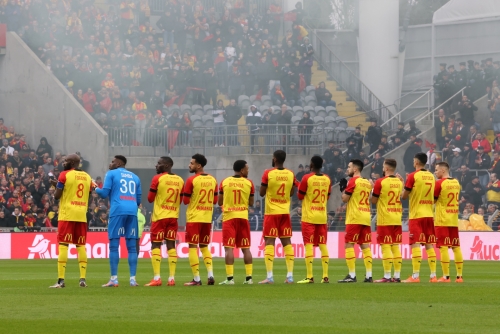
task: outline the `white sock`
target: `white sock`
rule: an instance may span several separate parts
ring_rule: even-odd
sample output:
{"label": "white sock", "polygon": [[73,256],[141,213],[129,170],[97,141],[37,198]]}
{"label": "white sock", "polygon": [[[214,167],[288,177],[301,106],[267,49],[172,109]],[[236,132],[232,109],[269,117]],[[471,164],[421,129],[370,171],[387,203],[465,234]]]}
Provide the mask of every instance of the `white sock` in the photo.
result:
{"label": "white sock", "polygon": [[130,280],[134,280],[137,278],[135,276],[131,276],[130,279]]}
{"label": "white sock", "polygon": [[384,273],[384,278],[386,279],[390,279],[391,277],[391,273],[390,272],[388,273]]}
{"label": "white sock", "polygon": [[287,277],[293,277],[293,272],[288,272],[287,275]]}
{"label": "white sock", "polygon": [[268,278],[273,278],[273,272],[271,271],[269,272],[267,272],[267,278],[270,279]]}
{"label": "white sock", "polygon": [[368,278],[372,277],[372,272],[367,271],[366,274],[366,278]]}
{"label": "white sock", "polygon": [[199,282],[201,280],[200,277],[201,276],[194,276],[194,280],[197,282]]}
{"label": "white sock", "polygon": [[174,280],[174,277],[170,276],[169,277],[168,279],[169,281]]}
{"label": "white sock", "polygon": [[432,278],[436,277],[436,273],[435,272],[431,272],[430,277],[431,278]]}
{"label": "white sock", "polygon": [[212,271],[208,271],[208,278],[213,277],[214,277],[213,272]]}
{"label": "white sock", "polygon": [[356,273],[354,272],[349,272],[349,274],[351,278],[355,278],[356,277]]}
{"label": "white sock", "polygon": [[161,278],[158,274],[158,276],[154,276],[154,280],[159,280]]}
{"label": "white sock", "polygon": [[394,272],[394,278],[395,278],[399,279],[400,277],[400,272]]}
{"label": "white sock", "polygon": [[413,273],[412,276],[414,279],[419,278],[419,272],[415,273]]}
{"label": "white sock", "polygon": [[117,280],[117,276],[111,276],[111,280]]}

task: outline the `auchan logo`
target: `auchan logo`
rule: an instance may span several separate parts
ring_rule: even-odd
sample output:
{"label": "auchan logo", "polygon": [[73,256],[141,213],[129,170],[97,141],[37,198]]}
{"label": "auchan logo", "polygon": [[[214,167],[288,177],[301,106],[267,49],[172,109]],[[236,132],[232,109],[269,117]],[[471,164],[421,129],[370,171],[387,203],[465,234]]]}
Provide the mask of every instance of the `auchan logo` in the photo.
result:
{"label": "auchan logo", "polygon": [[[31,246],[26,247],[29,251],[27,258],[30,259],[56,259],[58,256],[58,243],[49,239],[43,234],[36,234],[34,238],[31,243]],[[88,258],[109,258],[109,244],[105,242],[95,242],[93,243],[88,243],[85,245]],[[72,259],[77,257],[76,245],[70,244],[69,247],[68,258]]]}
{"label": "auchan logo", "polygon": [[481,240],[480,236],[476,235],[473,241],[472,246],[470,249],[471,253],[470,254],[470,260],[500,260],[500,244],[486,244]]}
{"label": "auchan logo", "polygon": [[46,239],[43,235],[36,235],[33,241],[32,246],[33,247],[28,247],[28,248],[30,252],[28,256],[28,259],[34,259],[37,254],[39,259],[48,259],[52,258],[50,252],[49,248],[50,240]]}

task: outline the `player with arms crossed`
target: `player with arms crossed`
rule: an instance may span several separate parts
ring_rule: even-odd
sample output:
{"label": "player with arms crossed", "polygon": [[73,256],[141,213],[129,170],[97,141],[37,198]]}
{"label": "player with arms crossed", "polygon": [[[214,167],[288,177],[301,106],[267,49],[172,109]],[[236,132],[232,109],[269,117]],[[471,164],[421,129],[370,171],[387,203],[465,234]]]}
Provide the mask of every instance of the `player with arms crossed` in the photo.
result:
{"label": "player with arms crossed", "polygon": [[212,255],[208,247],[210,243],[213,211],[213,206],[217,202],[218,194],[218,187],[216,179],[212,176],[204,172],[204,167],[207,163],[207,159],[202,154],[194,154],[190,162],[189,172],[195,174],[187,179],[183,191],[183,204],[188,205],[186,213],[186,233],[185,237],[186,241],[189,245],[189,261],[192,271],[194,277],[192,281],[183,284],[189,286],[197,286],[202,284],[200,279],[199,268],[198,245],[199,245],[208,274],[208,285],[214,285],[213,268]]}
{"label": "player with arms crossed", "polygon": [[441,256],[441,264],[443,273],[443,277],[439,278],[437,282],[447,283],[450,282],[450,263],[449,248],[451,247],[454,253],[454,259],[457,273],[455,282],[459,283],[463,283],[462,273],[463,267],[463,258],[460,245],[458,226],[459,200],[461,188],[460,183],[456,179],[449,177],[449,165],[445,162],[441,162],[437,164],[435,174],[438,179],[436,183],[434,192],[436,216],[434,222],[437,241]]}
{"label": "player with arms crossed", "polygon": [[273,153],[272,165],[273,169],[266,170],[263,175],[259,192],[261,197],[265,197],[265,212],[263,226],[263,235],[265,242],[265,262],[267,273],[267,278],[258,284],[274,284],[273,271],[273,267],[275,252],[275,239],[279,237],[283,246],[285,256],[287,271],[287,275],[285,283],[292,284],[293,280],[294,252],[290,239],[292,235],[290,212],[291,198],[295,190],[296,180],[293,172],[283,167],[286,157],[286,151],[278,150]]}
{"label": "player with arms crossed", "polygon": [[304,176],[301,181],[298,191],[298,197],[302,202],[302,217],[301,221],[303,241],[305,246],[305,259],[307,275],[305,279],[297,282],[300,284],[314,283],[313,272],[314,246],[319,246],[323,270],[322,280],[321,283],[329,283],[328,272],[329,256],[327,246],[327,204],[331,191],[331,179],[326,175],[321,173],[323,158],[319,156],[311,157],[310,166],[311,173]]}
{"label": "player with arms crossed", "polygon": [[372,187],[368,180],[361,177],[361,173],[364,167],[363,161],[356,159],[352,159],[348,165],[347,172],[350,178],[348,182],[345,179],[341,180],[340,189],[342,192],[342,201],[347,204],[346,214],[345,251],[346,262],[349,270],[348,274],[344,279],[337,281],[340,283],[357,283],[355,267],[356,258],[354,248],[354,244],[358,244],[362,251],[366,270],[366,276],[364,282],[369,283],[373,283],[372,274],[372,255],[370,247],[371,239],[371,220],[369,198]]}
{"label": "player with arms crossed", "polygon": [[413,274],[407,279],[402,282],[407,283],[420,283],[419,275],[421,263],[421,244],[424,244],[426,249],[430,268],[430,282],[437,281],[436,274],[436,255],[433,245],[436,241],[434,230],[434,197],[435,178],[433,174],[423,168],[427,162],[427,155],[424,153],[417,153],[414,158],[414,164],[415,172],[408,174],[406,181],[402,198],[404,200],[409,199],[409,240],[412,250],[412,256]]}
{"label": "player with arms crossed", "polygon": [[[394,282],[401,283],[400,275],[402,264],[402,258],[399,244],[402,242],[402,206],[400,198],[403,187],[403,183],[395,174],[397,163],[395,159],[385,159],[383,166],[384,177],[377,179],[374,185],[371,200],[371,204],[376,204],[377,212],[377,243],[381,245],[382,253],[382,260],[384,271],[384,278],[373,281],[376,283],[387,283]],[[392,266],[394,263],[394,278],[391,277]]]}
{"label": "player with arms crossed", "polygon": [[109,166],[109,170],[105,177],[104,184],[102,189],[97,188],[96,191],[101,198],[110,198],[110,211],[108,227],[109,251],[111,277],[108,283],[104,284],[103,287],[118,287],[118,281],[119,247],[120,239],[123,235],[126,240],[126,245],[128,253],[128,259],[130,275],[130,286],[138,286],[136,281],[137,257],[136,245],[139,233],[137,211],[138,213],[138,207],[141,203],[141,184],[139,178],[133,173],[125,169],[127,160],[124,156],[116,155]]}
{"label": "player with arms crossed", "polygon": [[68,249],[70,243],[75,244],[77,249],[80,272],[80,276],[79,287],[87,287],[86,280],[87,259],[86,248],[85,249],[87,230],[87,211],[90,191],[95,187],[90,176],[85,172],[76,170],[80,163],[80,157],[75,154],[71,154],[65,158],[64,171],[60,173],[58,180],[51,180],[51,184],[57,188],[54,196],[56,200],[60,200],[59,206],[58,227],[58,232],[57,239],[59,244],[58,267],[58,282],[49,288],[65,288],[65,274],[68,257]]}
{"label": "player with arms crossed", "polygon": [[233,168],[235,175],[227,178],[222,181],[219,187],[218,205],[221,206],[223,214],[223,227],[222,231],[223,237],[223,244],[225,248],[225,258],[227,279],[219,284],[222,285],[234,285],[234,255],[233,251],[236,246],[243,251],[246,275],[245,284],[253,284],[252,275],[253,266],[252,263],[252,255],[250,251],[251,240],[250,233],[250,227],[248,219],[248,207],[253,206],[255,189],[251,180],[247,179],[249,168],[247,162],[243,160],[238,160],[233,163]]}
{"label": "player with arms crossed", "polygon": [[157,175],[153,177],[148,195],[148,202],[154,203],[152,218],[151,233],[151,258],[154,275],[153,280],[144,286],[161,286],[162,284],[160,273],[161,259],[161,247],[163,240],[166,240],[169,266],[169,276],[167,286],[175,286],[175,274],[177,259],[175,244],[178,228],[178,221],[180,210],[181,200],[184,184],[183,179],[179,176],[172,173],[173,161],[170,157],[161,157],[158,161],[156,167]]}

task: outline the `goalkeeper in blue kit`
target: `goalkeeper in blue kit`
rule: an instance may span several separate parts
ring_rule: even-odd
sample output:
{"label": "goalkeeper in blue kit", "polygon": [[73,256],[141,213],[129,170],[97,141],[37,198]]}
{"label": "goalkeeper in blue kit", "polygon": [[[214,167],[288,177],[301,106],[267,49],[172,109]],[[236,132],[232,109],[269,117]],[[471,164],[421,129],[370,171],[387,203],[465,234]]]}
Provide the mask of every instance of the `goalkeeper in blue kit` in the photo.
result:
{"label": "goalkeeper in blue kit", "polygon": [[118,287],[118,278],[117,274],[119,259],[119,245],[121,237],[125,237],[128,254],[128,260],[130,272],[130,286],[138,286],[136,281],[137,257],[136,243],[139,236],[138,219],[137,217],[138,207],[141,203],[141,188],[140,179],[133,173],[125,169],[127,159],[123,156],[117,154],[112,161],[105,177],[104,184],[102,189],[96,189],[97,194],[101,197],[110,199],[110,210],[108,226],[109,250],[111,277],[108,283],[104,284],[103,287]]}

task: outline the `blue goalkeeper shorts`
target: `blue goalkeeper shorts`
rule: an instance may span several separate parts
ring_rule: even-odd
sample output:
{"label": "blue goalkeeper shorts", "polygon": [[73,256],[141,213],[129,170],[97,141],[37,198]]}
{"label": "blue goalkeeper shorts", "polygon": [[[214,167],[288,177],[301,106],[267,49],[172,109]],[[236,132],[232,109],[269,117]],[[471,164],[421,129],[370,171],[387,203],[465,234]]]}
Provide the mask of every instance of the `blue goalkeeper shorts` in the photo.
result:
{"label": "blue goalkeeper shorts", "polygon": [[138,239],[138,220],[137,215],[119,215],[115,216],[110,216],[108,223],[108,239],[114,239],[124,237],[128,239]]}

